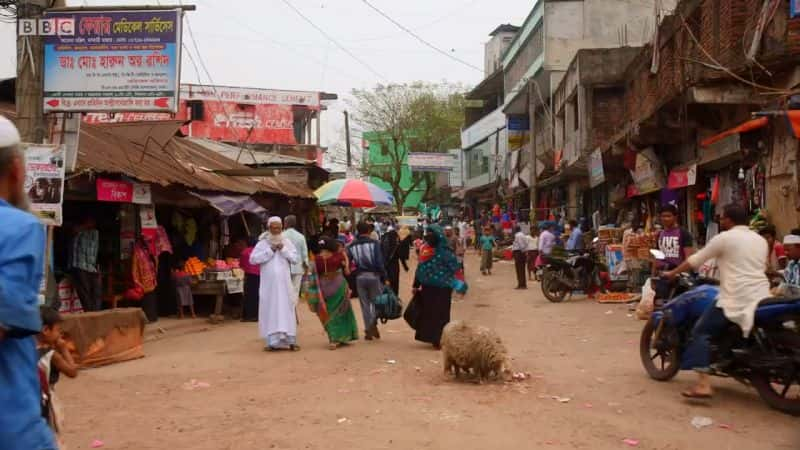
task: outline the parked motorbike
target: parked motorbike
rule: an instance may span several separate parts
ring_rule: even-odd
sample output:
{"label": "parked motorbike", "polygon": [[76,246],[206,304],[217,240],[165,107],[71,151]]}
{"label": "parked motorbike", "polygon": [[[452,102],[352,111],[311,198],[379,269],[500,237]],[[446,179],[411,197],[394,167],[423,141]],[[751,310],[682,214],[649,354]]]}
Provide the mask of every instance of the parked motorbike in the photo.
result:
{"label": "parked motorbike", "polygon": [[[800,415],[800,299],[769,298],[762,301],[757,309],[754,326],[748,338],[744,338],[738,325],[732,325],[723,333],[712,340],[712,375],[733,378],[742,383],[752,385],[767,404],[773,408],[792,415]],[[687,348],[695,323],[717,297],[719,288],[698,277],[684,274],[679,277],[676,289],[683,291],[654,312],[642,331],[640,342],[640,356],[644,367],[650,377],[659,381],[669,381],[680,371],[681,356]]]}
{"label": "parked motorbike", "polygon": [[562,302],[567,296],[578,290],[588,292],[596,286],[600,286],[600,272],[604,269],[597,259],[595,249],[589,249],[563,259],[544,256],[545,264],[542,268],[540,278],[543,293],[548,300],[555,303]]}

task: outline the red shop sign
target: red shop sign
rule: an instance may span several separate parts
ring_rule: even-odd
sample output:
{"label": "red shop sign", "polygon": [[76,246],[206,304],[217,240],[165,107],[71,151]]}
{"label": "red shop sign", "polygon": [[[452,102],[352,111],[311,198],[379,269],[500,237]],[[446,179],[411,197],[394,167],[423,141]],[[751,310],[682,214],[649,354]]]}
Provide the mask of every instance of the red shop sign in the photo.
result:
{"label": "red shop sign", "polygon": [[96,180],[97,200],[100,201],[112,202],[131,203],[133,200],[133,184],[128,182],[111,180],[99,178]]}

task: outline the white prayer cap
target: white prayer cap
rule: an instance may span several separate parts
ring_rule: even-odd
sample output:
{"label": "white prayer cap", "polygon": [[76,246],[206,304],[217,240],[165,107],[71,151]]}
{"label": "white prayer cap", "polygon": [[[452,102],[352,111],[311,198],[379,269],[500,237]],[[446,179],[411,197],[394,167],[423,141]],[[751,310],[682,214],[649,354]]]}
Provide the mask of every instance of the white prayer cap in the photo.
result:
{"label": "white prayer cap", "polygon": [[394,231],[395,229],[394,227],[390,225],[387,230],[387,232]]}
{"label": "white prayer cap", "polygon": [[273,216],[268,219],[268,225],[270,225],[274,223],[277,223],[282,225],[282,220],[280,217],[276,216]]}
{"label": "white prayer cap", "polygon": [[788,235],[784,236],[783,243],[785,245],[795,245],[800,244],[800,236],[792,234],[786,234]]}
{"label": "white prayer cap", "polygon": [[9,147],[17,145],[21,142],[21,138],[17,129],[13,122],[6,118],[0,115],[0,147]]}

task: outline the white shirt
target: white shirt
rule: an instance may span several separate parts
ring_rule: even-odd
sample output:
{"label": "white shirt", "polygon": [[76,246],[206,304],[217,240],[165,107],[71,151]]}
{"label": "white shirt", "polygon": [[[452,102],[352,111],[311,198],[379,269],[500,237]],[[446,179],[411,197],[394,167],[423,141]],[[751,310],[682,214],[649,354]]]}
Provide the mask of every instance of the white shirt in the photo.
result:
{"label": "white shirt", "polygon": [[760,301],[770,296],[769,283],[765,273],[767,266],[767,254],[768,246],[766,240],[757,233],[744,226],[737,226],[716,236],[702,249],[688,258],[688,263],[697,270],[705,261],[715,258],[720,276],[720,293],[716,305],[723,310],[727,318],[741,327],[745,336],[748,336],[753,325],[755,312]]}
{"label": "white shirt", "polygon": [[515,234],[515,236],[512,247],[512,251],[527,251],[528,246],[528,242],[527,238],[524,233],[520,231]]}
{"label": "white shirt", "polygon": [[538,251],[538,237],[532,236],[533,235],[530,235],[526,236],[528,243],[527,251]]}

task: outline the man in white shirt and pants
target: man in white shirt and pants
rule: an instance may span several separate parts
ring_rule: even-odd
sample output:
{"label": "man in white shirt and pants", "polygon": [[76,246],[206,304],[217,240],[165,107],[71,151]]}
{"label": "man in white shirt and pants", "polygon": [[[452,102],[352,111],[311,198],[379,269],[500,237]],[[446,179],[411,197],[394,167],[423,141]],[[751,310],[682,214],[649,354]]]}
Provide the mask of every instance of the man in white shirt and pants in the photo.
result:
{"label": "man in white shirt and pants", "polygon": [[517,280],[517,287],[514,289],[527,289],[527,280],[526,271],[528,241],[526,235],[521,230],[519,226],[516,226],[514,230],[515,232],[514,240],[512,246],[512,253],[515,265]]}
{"label": "man in white shirt and pants", "polygon": [[300,291],[303,277],[309,265],[309,258],[306,240],[304,236],[296,230],[297,223],[297,219],[295,215],[288,215],[284,220],[284,229],[283,236],[287,239],[292,242],[298,254],[298,260],[290,266],[293,292],[291,294],[295,307],[299,300]]}
{"label": "man in white shirt and pants", "polygon": [[732,321],[740,326],[745,337],[749,335],[753,325],[756,310],[759,303],[770,295],[769,282],[766,276],[768,248],[766,240],[761,236],[747,227],[749,217],[744,207],[736,204],[730,204],[725,207],[720,220],[720,227],[726,231],[714,237],[703,249],[692,255],[676,268],[663,274],[666,278],[673,279],[680,273],[699,268],[706,261],[715,258],[720,274],[720,291],[716,304],[706,310],[694,327],[690,344],[682,358],[682,369],[693,369],[699,373],[698,383],[691,389],[682,393],[687,398],[710,398],[713,393],[708,372],[711,361],[710,348],[710,340],[725,330]]}

